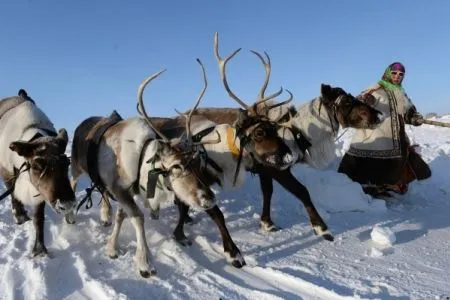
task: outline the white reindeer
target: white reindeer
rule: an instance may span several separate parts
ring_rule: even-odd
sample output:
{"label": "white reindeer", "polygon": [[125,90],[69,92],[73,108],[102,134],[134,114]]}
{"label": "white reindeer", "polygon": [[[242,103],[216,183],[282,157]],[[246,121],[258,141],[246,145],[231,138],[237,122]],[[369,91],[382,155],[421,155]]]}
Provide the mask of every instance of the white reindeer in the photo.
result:
{"label": "white reindeer", "polygon": [[[148,83],[161,74],[164,70],[147,78],[140,86],[138,92],[138,106],[144,118],[138,117],[129,118],[118,122],[107,129],[102,136],[98,145],[96,166],[101,182],[104,186],[106,192],[118,202],[113,230],[107,245],[107,254],[112,258],[118,257],[117,241],[122,223],[126,217],[130,217],[136,231],[137,245],[135,259],[138,270],[143,278],[157,273],[150,261],[150,254],[144,231],[144,216],[134,200],[147,198],[147,190],[149,175],[156,172],[163,177],[162,184],[174,192],[179,199],[190,206],[202,210],[209,210],[215,207],[215,198],[213,192],[201,182],[195,172],[198,154],[197,146],[190,142],[189,119],[186,126],[187,140],[171,141],[155,127],[145,111],[142,96],[144,90]],[[72,149],[72,167],[73,187],[75,191],[78,178],[83,173],[88,173],[89,168],[86,157],[86,147],[89,147],[96,130],[105,119],[100,117],[92,117],[83,121],[75,131]],[[205,86],[197,101],[197,106],[206,89],[206,76]]]}
{"label": "white reindeer", "polygon": [[0,174],[8,190],[1,198],[11,195],[12,212],[16,223],[21,224],[30,220],[23,205],[33,206],[35,210],[33,221],[36,233],[36,237],[31,256],[45,255],[47,251],[44,242],[44,230],[45,206],[46,202],[56,213],[70,213],[76,205],[76,199],[69,180],[68,173],[69,159],[65,154],[68,138],[66,130],[61,128],[57,134],[52,123],[46,115],[27,94],[25,90],[21,89],[17,96],[9,97],[0,101]]}

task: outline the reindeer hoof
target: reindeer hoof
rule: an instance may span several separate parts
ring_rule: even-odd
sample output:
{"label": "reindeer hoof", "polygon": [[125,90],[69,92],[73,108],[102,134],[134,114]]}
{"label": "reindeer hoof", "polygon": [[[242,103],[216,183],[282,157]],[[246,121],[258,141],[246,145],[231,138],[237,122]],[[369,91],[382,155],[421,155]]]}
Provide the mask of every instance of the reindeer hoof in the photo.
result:
{"label": "reindeer hoof", "polygon": [[236,250],[236,253],[234,257],[231,257],[230,253],[226,251],[227,259],[235,268],[241,268],[246,265],[246,263],[244,259],[240,253],[239,250]]}
{"label": "reindeer hoof", "polygon": [[328,233],[321,236],[323,237],[323,238],[328,241],[334,241],[334,237],[330,234]]}
{"label": "reindeer hoof", "polygon": [[271,221],[267,222],[268,221],[260,221],[260,226],[263,231],[268,232],[276,232],[281,230],[282,228],[276,225]]}
{"label": "reindeer hoof", "polygon": [[27,214],[22,214],[20,215],[14,216],[14,217],[16,224],[21,225],[30,220],[31,220],[28,216]]}
{"label": "reindeer hoof", "polygon": [[192,242],[190,240],[185,237],[181,238],[178,238],[174,237],[174,238],[180,245],[184,247],[189,246],[193,245],[192,244]]}
{"label": "reindeer hoof", "polygon": [[156,269],[153,268],[149,271],[143,271],[141,270],[139,271],[141,276],[145,278],[148,278],[152,276],[155,276],[157,273]]}
{"label": "reindeer hoof", "polygon": [[194,220],[188,215],[189,216],[186,216],[184,220],[184,224],[190,225],[194,224]]}
{"label": "reindeer hoof", "polygon": [[323,238],[328,241],[334,241],[334,237],[333,236],[327,229],[323,230],[320,226],[313,226],[313,230],[315,234],[315,235],[319,235]]}
{"label": "reindeer hoof", "polygon": [[112,222],[108,221],[101,221],[102,226],[104,227],[108,227],[112,225]]}
{"label": "reindeer hoof", "polygon": [[35,245],[32,251],[31,256],[33,258],[35,258],[39,256],[45,256],[49,253],[44,245]]}
{"label": "reindeer hoof", "polygon": [[110,254],[112,255],[107,255],[112,259],[117,259],[118,258],[118,254]]}
{"label": "reindeer hoof", "polygon": [[69,213],[64,216],[64,218],[66,222],[66,223],[71,224],[75,224],[76,221],[75,216],[73,212]]}
{"label": "reindeer hoof", "polygon": [[150,218],[153,220],[159,220],[159,210],[151,210],[150,213]]}
{"label": "reindeer hoof", "polygon": [[234,260],[231,264],[236,268],[240,269],[241,268],[245,265],[246,265],[245,261]]}

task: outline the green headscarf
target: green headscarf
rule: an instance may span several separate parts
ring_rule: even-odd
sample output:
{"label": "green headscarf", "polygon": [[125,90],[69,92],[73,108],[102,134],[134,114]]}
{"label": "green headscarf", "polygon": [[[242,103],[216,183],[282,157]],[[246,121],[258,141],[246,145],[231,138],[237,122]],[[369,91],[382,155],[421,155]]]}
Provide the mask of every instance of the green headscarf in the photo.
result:
{"label": "green headscarf", "polygon": [[403,91],[403,86],[402,88],[401,83],[399,84],[393,84],[391,80],[391,72],[394,71],[400,71],[404,73],[405,73],[405,67],[399,62],[395,62],[391,64],[386,68],[381,80],[378,83],[383,87],[388,90],[395,90],[399,89]]}

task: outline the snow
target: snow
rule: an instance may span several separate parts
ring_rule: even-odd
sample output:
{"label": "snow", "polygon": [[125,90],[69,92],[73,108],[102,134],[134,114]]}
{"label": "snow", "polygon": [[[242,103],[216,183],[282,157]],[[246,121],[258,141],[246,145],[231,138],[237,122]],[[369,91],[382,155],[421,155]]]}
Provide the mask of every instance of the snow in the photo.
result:
{"label": "snow", "polygon": [[394,232],[388,227],[379,225],[380,224],[376,224],[373,228],[371,233],[371,237],[372,241],[382,246],[392,246],[392,244],[396,241],[396,237]]}
{"label": "snow", "polygon": [[[283,229],[279,232],[265,233],[259,229],[259,216],[262,206],[258,179],[249,175],[246,184],[239,190],[227,192],[220,191],[218,197],[231,235],[248,263],[243,269],[235,269],[226,260],[218,230],[204,212],[193,212],[195,224],[186,227],[186,233],[193,243],[188,248],[177,244],[171,237],[177,218],[177,209],[169,202],[162,207],[159,220],[150,220],[148,207],[141,206],[146,216],[145,225],[147,238],[154,264],[158,271],[157,276],[147,279],[140,277],[136,270],[133,259],[136,247],[134,230],[129,221],[125,220],[119,242],[121,254],[115,261],[105,255],[106,240],[112,229],[101,225],[99,217],[98,194],[91,209],[80,208],[76,225],[68,225],[50,209],[46,209],[45,240],[50,256],[31,259],[29,255],[34,237],[33,223],[29,222],[19,226],[14,224],[8,197],[0,203],[0,299],[275,299],[449,299],[450,295],[450,178],[450,129],[424,125],[420,127],[408,127],[407,131],[413,142],[421,145],[421,153],[432,169],[433,177],[423,182],[413,182],[408,193],[392,201],[373,199],[362,192],[360,186],[336,171],[341,156],[348,147],[351,130],[346,131],[336,143],[338,157],[327,170],[315,170],[305,166],[296,166],[294,172],[299,180],[307,186],[314,202],[335,237],[332,243],[314,235],[303,207],[299,201],[276,184],[271,208],[273,219]],[[82,187],[89,185],[86,179],[76,193],[80,199],[84,194]],[[450,115],[436,119],[450,123]]]}

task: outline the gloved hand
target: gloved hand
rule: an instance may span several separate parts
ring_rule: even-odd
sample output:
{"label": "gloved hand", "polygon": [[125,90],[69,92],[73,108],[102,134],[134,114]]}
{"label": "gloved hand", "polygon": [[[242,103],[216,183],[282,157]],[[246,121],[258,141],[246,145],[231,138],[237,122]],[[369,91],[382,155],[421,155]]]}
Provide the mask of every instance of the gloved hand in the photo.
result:
{"label": "gloved hand", "polygon": [[422,122],[423,118],[423,117],[420,113],[416,113],[415,115],[411,117],[411,125],[415,126],[419,126],[423,124]]}

